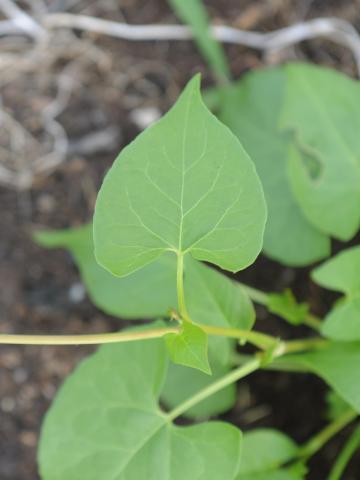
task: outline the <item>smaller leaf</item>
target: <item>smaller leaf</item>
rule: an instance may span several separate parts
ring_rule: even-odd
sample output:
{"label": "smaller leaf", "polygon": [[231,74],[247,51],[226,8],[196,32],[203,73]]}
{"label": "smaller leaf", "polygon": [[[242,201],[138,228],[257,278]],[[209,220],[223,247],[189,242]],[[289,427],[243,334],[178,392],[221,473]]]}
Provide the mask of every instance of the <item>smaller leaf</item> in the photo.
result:
{"label": "smaller leaf", "polygon": [[309,64],[295,63],[287,65],[284,69],[286,74],[286,91],[279,125],[285,131],[294,132],[301,150],[311,154],[304,157],[295,147],[291,153],[288,162],[288,173],[293,193],[304,214],[313,225],[324,233],[342,240],[348,240],[358,231],[360,219],[360,187],[359,138],[358,133],[360,122],[359,112],[360,84],[349,77],[330,69]]}
{"label": "smaller leaf", "polygon": [[181,333],[177,334],[175,333],[166,335],[165,338],[169,354],[171,359],[174,363],[198,369],[210,375],[211,371],[208,358],[208,336],[201,328],[194,324],[189,322],[183,322]]}
{"label": "smaller leaf", "polygon": [[273,429],[257,429],[244,434],[243,439],[243,451],[239,474],[237,480],[300,480],[303,478],[302,473],[296,472],[291,472],[290,470],[281,468],[284,464],[295,458],[298,452],[298,447],[291,439],[281,432]]}
{"label": "smaller leaf", "polygon": [[290,289],[286,289],[285,291],[279,294],[275,293],[269,294],[269,299],[268,308],[270,312],[280,316],[285,320],[294,325],[298,325],[302,324],[305,317],[308,312],[309,308],[307,304],[303,303],[299,304],[296,299],[293,293]]}
{"label": "smaller leaf", "polygon": [[344,297],[337,301],[334,307],[326,317],[322,325],[321,333],[329,338],[346,341],[356,340],[360,340],[360,247],[356,246],[340,253],[319,267],[312,271],[312,279],[318,284],[331,290],[339,291],[344,293]]}
{"label": "smaller leaf", "polygon": [[360,413],[360,371],[358,367],[360,363],[360,342],[329,342],[329,344],[317,350],[307,352],[302,354],[290,355],[287,358],[291,361],[307,368],[322,378],[336,393],[353,407],[356,411]]}

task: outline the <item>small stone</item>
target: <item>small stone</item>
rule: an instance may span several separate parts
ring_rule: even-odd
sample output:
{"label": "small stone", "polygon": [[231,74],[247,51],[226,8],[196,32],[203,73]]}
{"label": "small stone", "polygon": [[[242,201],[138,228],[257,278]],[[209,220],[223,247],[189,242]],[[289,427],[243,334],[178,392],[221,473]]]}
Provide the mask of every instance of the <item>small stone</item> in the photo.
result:
{"label": "small stone", "polygon": [[86,293],[84,285],[80,282],[76,282],[71,286],[68,293],[69,299],[72,303],[78,303],[82,302],[85,298]]}
{"label": "small stone", "polygon": [[132,110],[130,114],[130,118],[135,125],[141,130],[143,130],[156,121],[161,117],[161,113],[159,109],[154,107],[145,107],[143,108],[139,108]]}
{"label": "small stone", "polygon": [[9,413],[13,411],[15,407],[16,403],[13,397],[5,397],[1,399],[1,404],[0,402],[1,410],[4,412]]}
{"label": "small stone", "polygon": [[28,374],[26,370],[24,368],[20,367],[18,368],[16,368],[13,373],[13,378],[15,383],[20,384],[27,380],[28,376]]}

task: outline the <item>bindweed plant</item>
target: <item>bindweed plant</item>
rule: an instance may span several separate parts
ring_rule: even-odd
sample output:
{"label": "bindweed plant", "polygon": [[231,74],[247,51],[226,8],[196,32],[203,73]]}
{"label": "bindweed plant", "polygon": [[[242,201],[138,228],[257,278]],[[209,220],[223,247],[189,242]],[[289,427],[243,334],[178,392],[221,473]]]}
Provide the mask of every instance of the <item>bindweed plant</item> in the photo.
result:
{"label": "bindweed plant", "polygon": [[[291,186],[291,181],[273,160],[272,141],[292,143],[288,150],[278,147],[276,161],[286,161],[285,152],[295,152],[297,139],[305,138],[301,127],[296,135],[264,132],[269,125],[259,122],[251,138],[251,117],[257,112],[251,89],[261,92],[262,82],[271,77],[283,80],[287,70],[332,76],[328,71],[302,65],[250,74],[237,86],[227,87],[224,114],[237,137],[207,109],[201,98],[199,75],[191,80],[172,109],[159,121],[141,134],[123,150],[106,176],[97,200],[93,223],[74,230],[36,233],[37,242],[48,247],[64,247],[73,253],[92,301],[105,312],[126,319],[155,319],[151,323],[115,333],[71,336],[41,336],[1,335],[2,343],[65,344],[106,344],[78,367],[61,388],[44,421],[39,448],[39,466],[43,480],[184,479],[305,479],[307,461],[335,434],[355,419],[360,411],[360,378],[357,366],[360,361],[360,314],[359,291],[360,246],[349,248],[313,270],[312,279],[321,286],[344,293],[323,321],[315,317],[306,303],[299,304],[291,291],[267,294],[228,278],[222,271],[238,272],[252,264],[262,249],[264,236],[271,239],[288,224],[288,238],[280,237],[282,262],[291,264],[311,258],[316,235],[328,241],[328,234],[307,217]],[[221,421],[204,421],[231,409],[236,400],[236,382],[255,371],[268,368],[298,372],[312,372],[325,380],[336,395],[329,425],[300,447],[279,430],[257,429],[244,434],[235,426]],[[294,326],[305,324],[316,333],[308,338],[288,341],[254,329],[255,313],[253,302],[261,304]],[[359,443],[356,429],[334,467],[331,480],[338,478]],[[262,178],[262,168],[277,177],[278,189],[272,188],[270,174],[264,176],[265,194],[253,162],[236,137],[241,138],[252,153]],[[302,240],[296,252],[291,244],[294,232],[301,232],[304,225],[308,226],[308,241]],[[225,112],[234,109],[237,103],[244,105],[237,128]],[[178,426],[175,422],[181,415],[198,421],[190,426]],[[324,166],[314,184],[322,186],[328,157],[323,153]],[[207,94],[208,101],[214,103],[223,92],[213,91]],[[245,343],[253,346],[253,354],[240,352]],[[285,217],[276,217],[286,206],[292,213]],[[263,108],[262,114],[274,116],[276,110]],[[287,196],[278,196],[283,190],[293,195],[289,206]],[[270,241],[264,253],[275,257]],[[265,196],[271,206],[266,227],[267,210]],[[247,101],[255,106],[253,111],[246,110]],[[323,144],[318,137],[314,137],[319,150]],[[329,254],[326,246],[320,256]],[[269,154],[265,168],[267,144]]]}
{"label": "bindweed plant", "polygon": [[[353,238],[360,226],[360,154],[359,128],[360,84],[328,69],[302,64],[293,64],[249,73],[237,83],[228,83],[229,71],[216,42],[204,42],[206,19],[200,3],[196,2],[196,36],[221,84],[200,96],[200,76],[192,78],[171,110],[122,151],[105,178],[97,199],[93,222],[73,230],[35,233],[37,243],[50,248],[63,247],[71,251],[93,304],[107,313],[126,320],[146,319],[150,321],[119,332],[92,335],[56,336],[0,335],[1,343],[53,345],[103,344],[97,352],[82,362],[64,383],[44,420],[39,447],[39,467],[42,480],[299,480],[307,478],[308,462],[331,438],[359,416],[360,405],[360,245],[347,248],[329,260],[331,237],[344,241]],[[213,418],[231,409],[237,400],[236,382],[260,369],[314,373],[329,385],[329,423],[302,446],[276,429],[254,429],[243,434],[237,426]],[[341,294],[323,320],[313,315],[307,303],[298,303],[291,289],[269,294],[233,280],[224,272],[238,272],[252,265],[260,252],[285,265],[295,267],[325,261],[311,271],[312,280],[318,285]],[[298,325],[308,326],[310,336],[289,341],[255,329],[255,302],[289,323],[294,331]],[[329,468],[329,480],[340,480],[351,458],[360,445],[359,425],[355,425],[341,452]],[[186,2],[172,1],[181,17]],[[176,422],[181,417],[187,417],[186,427]]]}

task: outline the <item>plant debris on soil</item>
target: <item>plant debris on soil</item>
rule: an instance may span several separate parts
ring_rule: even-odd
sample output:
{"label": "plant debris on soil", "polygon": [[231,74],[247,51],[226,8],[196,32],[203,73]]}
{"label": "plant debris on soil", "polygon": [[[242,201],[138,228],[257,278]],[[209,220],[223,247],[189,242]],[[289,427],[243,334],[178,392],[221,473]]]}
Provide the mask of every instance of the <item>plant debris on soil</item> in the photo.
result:
{"label": "plant debris on soil", "polygon": [[[201,71],[205,87],[213,83],[208,69],[192,42],[131,42],[78,32],[67,34],[59,31],[52,51],[35,66],[28,65],[12,79],[10,70],[0,83],[4,109],[29,130],[34,138],[19,154],[23,159],[11,167],[18,173],[29,172],[37,158],[52,149],[51,139],[43,127],[40,111],[56,94],[58,77],[65,69],[71,80],[68,90],[68,102],[57,120],[65,131],[69,141],[68,156],[46,175],[33,175],[31,188],[0,187],[1,216],[0,221],[0,279],[1,333],[70,334],[114,331],[127,324],[100,312],[89,301],[71,257],[62,250],[46,251],[32,243],[31,233],[38,228],[54,229],[77,226],[91,219],[96,195],[105,173],[120,150],[136,136],[149,118],[155,118],[170,106],[183,86],[195,72]],[[0,480],[34,480],[39,479],[36,462],[36,448],[42,419],[63,380],[84,357],[93,351],[93,347],[44,347],[0,346]],[[299,442],[304,442],[326,424],[325,384],[312,375],[277,373],[265,371],[239,383],[237,405],[223,417],[245,430],[262,426],[280,428]],[[360,1],[290,0],[210,0],[206,2],[213,22],[251,30],[269,31],[306,19],[327,16],[344,18],[360,29]],[[172,23],[176,20],[165,0],[79,1],[58,1],[49,2],[52,12],[73,4],[72,12],[88,14],[136,24]],[[308,270],[285,268],[262,257],[249,270],[238,275],[239,279],[267,291],[279,291],[287,287],[293,288],[299,299],[309,301],[315,313],[324,314],[329,300],[308,278]],[[305,59],[334,67],[355,76],[354,60],[346,49],[324,40],[313,40],[282,52],[282,59]],[[279,59],[267,58],[252,49],[232,45],[226,47],[235,79],[248,70]],[[310,480],[324,480],[347,434],[346,429],[311,460]],[[295,329],[276,318],[270,318],[261,307],[258,311],[258,328],[289,339]],[[345,480],[360,480],[360,454],[352,460]],[[0,135],[0,143],[9,141],[5,130]],[[297,329],[294,334],[307,335],[308,329]],[[73,39],[74,48],[68,48]]]}

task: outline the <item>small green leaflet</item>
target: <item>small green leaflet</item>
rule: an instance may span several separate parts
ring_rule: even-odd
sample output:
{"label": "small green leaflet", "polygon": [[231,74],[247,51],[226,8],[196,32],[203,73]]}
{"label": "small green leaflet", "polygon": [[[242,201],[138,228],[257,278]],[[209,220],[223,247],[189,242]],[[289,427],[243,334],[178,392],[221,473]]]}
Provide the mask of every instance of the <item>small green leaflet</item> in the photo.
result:
{"label": "small green leaflet", "polygon": [[253,263],[261,249],[266,216],[266,208],[262,188],[253,164],[234,135],[210,113],[201,100],[200,89],[200,77],[196,76],[188,84],[174,106],[161,120],[144,131],[127,147],[123,150],[106,176],[97,200],[94,218],[94,234],[95,254],[99,263],[115,275],[124,276],[142,268],[168,251],[181,254],[190,253],[194,258],[211,262],[226,270],[237,271]]}
{"label": "small green leaflet", "polygon": [[208,338],[206,333],[198,326],[193,323],[183,321],[182,326],[182,330],[180,334],[173,333],[167,334],[165,338],[171,360],[175,363],[186,366],[196,368],[207,374],[211,374],[211,371],[208,358]]}
{"label": "small green leaflet", "polygon": [[292,362],[298,363],[300,366],[304,366],[325,380],[332,389],[360,414],[360,370],[358,367],[360,364],[360,342],[330,342],[327,346],[311,352],[300,354],[285,357]]}
{"label": "small green leaflet", "polygon": [[293,132],[297,147],[290,156],[289,171],[292,188],[298,202],[307,218],[320,230],[341,240],[348,240],[358,231],[360,224],[360,138],[358,133],[360,129],[360,83],[346,76],[326,68],[303,64],[291,64],[285,67],[287,78],[286,95],[280,123],[282,129]]}
{"label": "small green leaflet", "polygon": [[218,480],[222,478],[234,480],[238,474],[241,451],[241,432],[232,425],[221,422],[209,422],[187,427],[178,427],[160,410],[158,402],[167,367],[167,357],[164,343],[157,340],[102,346],[97,353],[85,360],[65,382],[46,417],[42,430],[39,451],[39,463],[42,480],[125,480],[129,479],[144,480],[182,480],[186,478],[193,480]]}
{"label": "small green leaflet", "polygon": [[293,293],[290,289],[286,289],[283,293],[272,293],[268,295],[269,301],[267,305],[269,311],[277,315],[286,320],[290,323],[294,325],[301,325],[309,309],[308,305],[304,303],[299,304],[296,299]]}
{"label": "small green leaflet", "polygon": [[215,107],[218,100],[219,117],[236,134],[255,163],[257,170],[262,182],[269,211],[269,215],[264,238],[264,251],[268,256],[285,264],[293,266],[306,265],[329,255],[330,251],[330,241],[328,237],[319,231],[308,222],[296,200],[291,189],[287,173],[287,165],[292,147],[292,136],[285,132],[280,131],[278,124],[283,106],[286,84],[286,74],[283,68],[275,68],[255,71],[245,75],[240,81],[232,86],[216,90],[218,98],[214,98],[214,90],[209,92],[209,102]]}
{"label": "small green leaflet", "polygon": [[257,429],[244,434],[243,439],[243,450],[239,474],[236,480],[301,480],[305,478],[302,474],[281,467],[288,462],[296,458],[299,448],[291,439],[281,432],[271,429]]}
{"label": "small green leaflet", "polygon": [[360,340],[360,247],[358,246],[346,250],[340,253],[319,267],[312,271],[312,276],[313,280],[320,285],[331,290],[339,291],[345,294],[344,298],[340,301],[338,301],[323,322],[321,331],[327,337],[339,340]]}
{"label": "small green leaflet", "polygon": [[190,26],[193,32],[198,47],[216,75],[223,80],[230,76],[230,72],[224,52],[221,45],[212,37],[209,27],[209,21],[207,13],[202,1],[203,0],[169,0],[169,2],[179,18]]}

